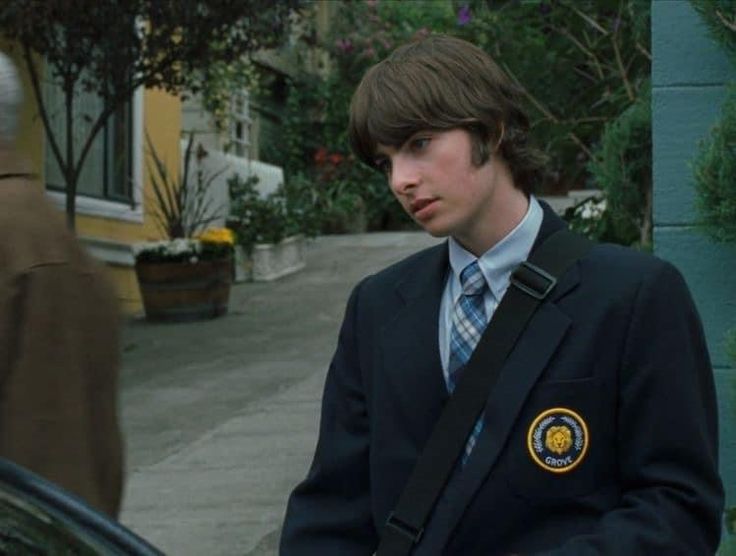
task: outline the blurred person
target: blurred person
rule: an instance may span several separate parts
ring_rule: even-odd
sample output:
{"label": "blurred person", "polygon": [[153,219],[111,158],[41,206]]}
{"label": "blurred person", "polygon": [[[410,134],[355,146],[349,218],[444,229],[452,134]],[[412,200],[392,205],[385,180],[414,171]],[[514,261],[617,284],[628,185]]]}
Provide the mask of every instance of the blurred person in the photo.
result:
{"label": "blurred person", "polygon": [[101,274],[101,270],[84,251],[66,225],[62,214],[47,201],[43,188],[28,171],[28,165],[16,147],[20,112],[24,96],[16,67],[8,56],[0,52],[0,456],[19,464],[60,485],[115,518],[120,508],[123,479],[123,448],[117,413],[117,389],[119,362],[119,313],[113,290]]}
{"label": "blurred person", "polygon": [[[393,513],[405,485],[455,387],[468,361],[494,312],[511,290],[522,301],[530,292],[510,282],[512,273],[544,246],[549,237],[564,237],[565,223],[532,192],[545,162],[528,141],[529,122],[521,107],[521,95],[486,52],[458,38],[433,36],[401,46],[366,72],[351,101],[349,133],[352,149],[364,163],[384,173],[392,193],[420,227],[434,236],[449,239],[362,280],[352,291],[325,384],[319,435],[312,466],[289,499],[281,540],[282,556],[344,556],[373,554],[383,537],[408,543],[414,555],[697,555],[714,554],[719,542],[724,496],[718,469],[718,420],[713,376],[701,323],[685,282],[675,266],[645,253],[610,244],[593,245],[539,298],[544,300],[528,322],[502,366],[495,389],[483,394],[485,409],[471,433],[459,439],[454,468],[427,520],[401,521]],[[491,364],[494,343],[475,360],[479,374]],[[415,505],[424,493],[418,489],[405,499]],[[426,490],[428,470],[419,483]]]}

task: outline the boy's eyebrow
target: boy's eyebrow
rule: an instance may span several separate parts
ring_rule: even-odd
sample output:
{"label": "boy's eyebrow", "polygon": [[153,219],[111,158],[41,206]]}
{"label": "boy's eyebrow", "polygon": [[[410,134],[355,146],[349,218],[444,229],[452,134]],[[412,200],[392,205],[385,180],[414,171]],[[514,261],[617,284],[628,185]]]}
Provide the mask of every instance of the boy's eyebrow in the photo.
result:
{"label": "boy's eyebrow", "polygon": [[398,150],[398,148],[387,145],[382,145],[378,144],[380,145],[376,145],[375,151],[373,153],[373,159],[385,158],[390,155],[390,149]]}
{"label": "boy's eyebrow", "polygon": [[425,128],[416,129],[404,137],[399,145],[391,145],[377,144],[372,158],[376,158],[379,156],[389,156],[389,150],[399,151],[401,148],[418,135],[426,133],[433,133],[438,130],[427,127]]}

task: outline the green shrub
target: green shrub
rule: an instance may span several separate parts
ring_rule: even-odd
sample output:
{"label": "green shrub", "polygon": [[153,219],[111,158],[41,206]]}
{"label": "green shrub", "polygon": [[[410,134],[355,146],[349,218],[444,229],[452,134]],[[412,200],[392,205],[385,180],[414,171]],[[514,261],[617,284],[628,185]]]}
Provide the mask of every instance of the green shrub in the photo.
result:
{"label": "green shrub", "polygon": [[235,231],[237,242],[247,254],[251,253],[254,246],[260,243],[277,243],[289,236],[300,232],[299,223],[287,205],[283,187],[263,198],[256,188],[259,179],[256,175],[243,180],[238,174],[234,174],[228,181],[229,192],[231,201],[229,227]]}
{"label": "green shrub", "polygon": [[652,165],[650,88],[648,83],[641,87],[642,93],[636,102],[628,108],[617,118],[607,125],[588,165],[593,185],[603,192],[607,203],[605,231],[601,233],[605,240],[628,245],[636,244],[645,247],[651,243]]}
{"label": "green shrub", "polygon": [[712,129],[709,136],[703,141],[693,163],[696,193],[696,204],[704,231],[716,241],[736,242],[736,86],[730,86],[727,98],[722,106],[721,119]]}

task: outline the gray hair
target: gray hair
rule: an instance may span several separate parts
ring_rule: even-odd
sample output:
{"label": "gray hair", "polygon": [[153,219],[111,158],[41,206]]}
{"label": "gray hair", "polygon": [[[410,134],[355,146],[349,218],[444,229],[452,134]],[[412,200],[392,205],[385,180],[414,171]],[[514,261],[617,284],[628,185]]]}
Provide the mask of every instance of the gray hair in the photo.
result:
{"label": "gray hair", "polygon": [[0,52],[0,142],[14,143],[16,139],[19,116],[23,97],[22,88],[16,67],[12,60],[4,53]]}

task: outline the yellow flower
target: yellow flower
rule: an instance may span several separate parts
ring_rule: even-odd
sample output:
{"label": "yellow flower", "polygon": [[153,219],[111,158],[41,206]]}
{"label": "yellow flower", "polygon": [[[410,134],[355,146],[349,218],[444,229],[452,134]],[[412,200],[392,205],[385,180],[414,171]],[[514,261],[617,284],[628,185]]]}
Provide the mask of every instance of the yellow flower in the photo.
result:
{"label": "yellow flower", "polygon": [[235,237],[233,231],[228,228],[211,228],[204,231],[204,232],[195,238],[204,243],[223,243],[232,246],[235,242]]}

